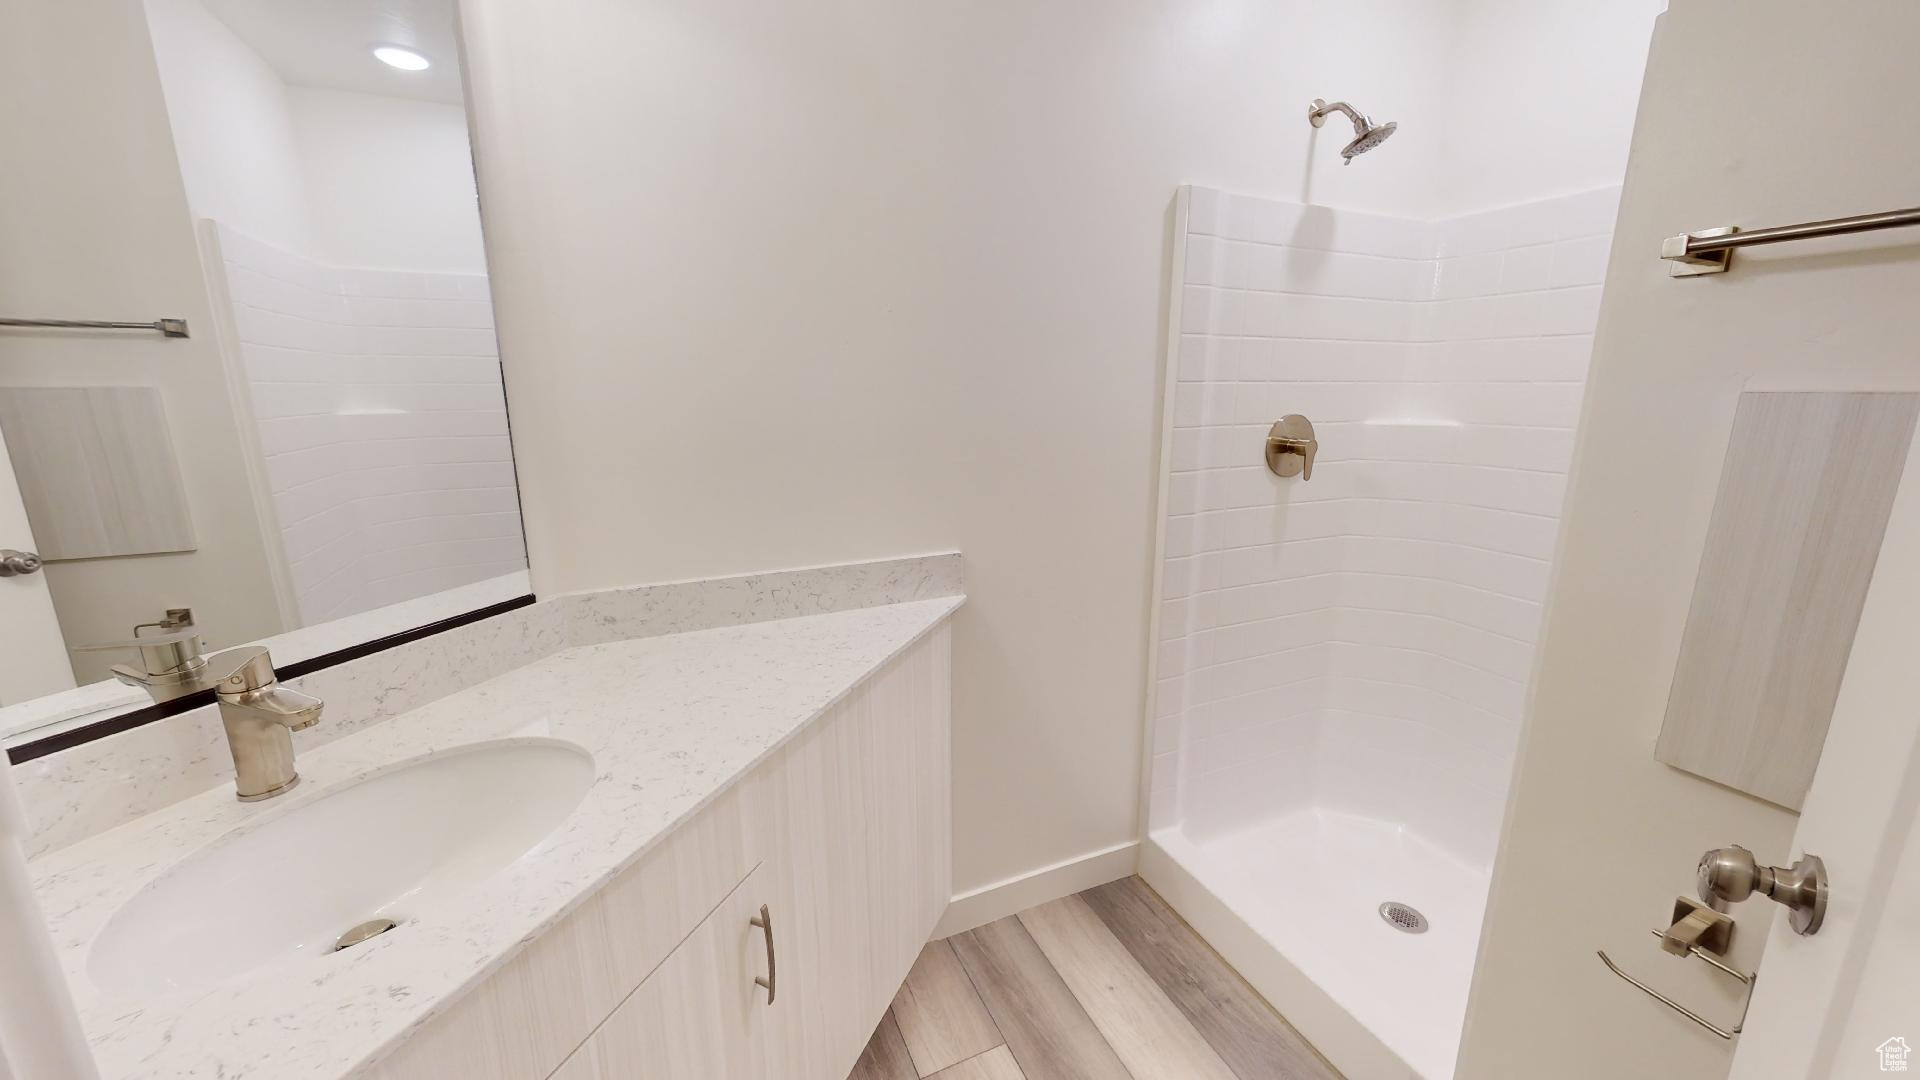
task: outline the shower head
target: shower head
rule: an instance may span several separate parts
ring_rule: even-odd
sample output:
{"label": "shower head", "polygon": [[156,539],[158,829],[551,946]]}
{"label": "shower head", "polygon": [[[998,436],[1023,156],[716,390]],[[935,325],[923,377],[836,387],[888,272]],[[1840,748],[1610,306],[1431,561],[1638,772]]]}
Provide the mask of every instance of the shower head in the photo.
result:
{"label": "shower head", "polygon": [[1344,148],[1342,152],[1344,163],[1350,165],[1353,158],[1374,149],[1389,138],[1397,129],[1397,122],[1390,121],[1382,125],[1371,126],[1362,134],[1357,137]]}
{"label": "shower head", "polygon": [[1377,125],[1368,117],[1360,113],[1345,102],[1328,103],[1322,99],[1315,99],[1309,109],[1309,121],[1316,129],[1323,125],[1328,114],[1337,111],[1346,115],[1353,123],[1355,138],[1342,149],[1343,164],[1350,165],[1353,158],[1374,149],[1389,138],[1397,129],[1397,121]]}

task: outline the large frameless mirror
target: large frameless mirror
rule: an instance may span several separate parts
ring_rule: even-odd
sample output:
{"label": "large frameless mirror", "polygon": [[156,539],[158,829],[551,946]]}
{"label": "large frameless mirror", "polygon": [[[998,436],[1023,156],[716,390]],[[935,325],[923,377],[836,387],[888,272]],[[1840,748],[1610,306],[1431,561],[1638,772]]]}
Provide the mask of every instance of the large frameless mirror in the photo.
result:
{"label": "large frameless mirror", "polygon": [[[189,707],[206,695],[195,674],[201,654],[264,640],[286,673],[530,601],[525,554],[455,39],[453,0],[146,0],[153,71],[130,72],[120,85],[54,85],[0,73],[11,109],[0,181],[0,660],[0,736],[16,761]],[[86,43],[49,41],[29,46],[57,53]]]}

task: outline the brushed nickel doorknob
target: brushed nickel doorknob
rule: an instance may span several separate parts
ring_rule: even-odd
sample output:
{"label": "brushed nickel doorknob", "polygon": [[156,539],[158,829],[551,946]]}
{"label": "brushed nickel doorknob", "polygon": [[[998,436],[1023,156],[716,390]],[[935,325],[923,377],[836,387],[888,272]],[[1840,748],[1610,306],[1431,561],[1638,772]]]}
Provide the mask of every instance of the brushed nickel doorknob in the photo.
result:
{"label": "brushed nickel doorknob", "polygon": [[34,574],[42,568],[43,560],[36,553],[19,551],[14,549],[0,549],[0,577],[22,576]]}
{"label": "brushed nickel doorknob", "polygon": [[1757,893],[1785,906],[1790,910],[1790,926],[1799,934],[1810,935],[1818,931],[1824,919],[1829,889],[1823,862],[1818,856],[1804,855],[1789,868],[1761,866],[1749,849],[1735,845],[1705,852],[1697,867],[1697,887],[1701,900],[1716,910],[1723,912],[1728,904],[1742,902]]}

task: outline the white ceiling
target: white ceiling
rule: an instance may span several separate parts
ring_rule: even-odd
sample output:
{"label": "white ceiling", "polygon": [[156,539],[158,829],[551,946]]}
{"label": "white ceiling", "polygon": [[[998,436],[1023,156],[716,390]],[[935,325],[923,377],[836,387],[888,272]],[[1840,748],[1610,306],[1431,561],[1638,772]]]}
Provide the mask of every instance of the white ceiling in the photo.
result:
{"label": "white ceiling", "polygon": [[[463,98],[454,34],[453,0],[203,0],[205,7],[270,64],[288,84],[460,104]],[[402,45],[426,56],[433,66],[414,73],[395,69],[373,58],[371,47],[382,44]]]}

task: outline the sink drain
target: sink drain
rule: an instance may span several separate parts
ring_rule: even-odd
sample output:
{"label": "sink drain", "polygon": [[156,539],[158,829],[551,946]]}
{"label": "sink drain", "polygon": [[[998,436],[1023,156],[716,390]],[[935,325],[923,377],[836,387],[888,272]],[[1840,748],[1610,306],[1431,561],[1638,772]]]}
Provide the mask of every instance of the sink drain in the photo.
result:
{"label": "sink drain", "polygon": [[339,936],[332,948],[333,952],[341,951],[365,942],[395,928],[399,924],[390,918],[377,918],[355,926]]}
{"label": "sink drain", "polygon": [[1425,933],[1429,928],[1429,923],[1425,916],[1412,906],[1394,901],[1389,901],[1381,904],[1378,909],[1379,916],[1391,926],[1403,932],[1413,934]]}

